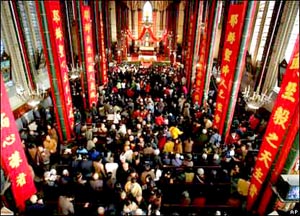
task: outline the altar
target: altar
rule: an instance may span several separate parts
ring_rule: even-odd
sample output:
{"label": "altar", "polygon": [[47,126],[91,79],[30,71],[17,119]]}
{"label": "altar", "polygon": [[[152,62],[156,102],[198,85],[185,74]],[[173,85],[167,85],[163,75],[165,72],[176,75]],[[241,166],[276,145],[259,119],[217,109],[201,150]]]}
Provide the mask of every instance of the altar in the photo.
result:
{"label": "altar", "polygon": [[157,61],[157,56],[155,55],[139,55],[138,57],[138,61],[143,61],[148,62]]}
{"label": "altar", "polygon": [[138,58],[139,61],[143,61],[148,62],[153,61],[157,61],[157,57],[156,55],[155,48],[151,46],[140,46],[139,50],[140,50]]}

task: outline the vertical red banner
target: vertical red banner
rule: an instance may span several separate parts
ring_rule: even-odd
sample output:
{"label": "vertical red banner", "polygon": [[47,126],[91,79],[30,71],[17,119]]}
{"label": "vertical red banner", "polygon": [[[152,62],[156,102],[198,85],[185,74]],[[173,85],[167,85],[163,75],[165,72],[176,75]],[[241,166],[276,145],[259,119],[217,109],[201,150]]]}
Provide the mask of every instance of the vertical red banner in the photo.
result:
{"label": "vertical red banner", "polygon": [[[206,58],[205,60],[206,48],[206,32],[207,24],[205,24],[205,26],[201,41],[201,49],[200,51],[199,62],[196,67],[196,72],[195,85],[194,87],[195,89],[192,97],[193,103],[197,103],[196,102],[201,106],[202,99],[203,95],[203,91],[205,80]],[[206,22],[204,23],[207,23],[207,19]]]}
{"label": "vertical red banner", "polygon": [[278,151],[278,147],[279,147],[283,139],[289,124],[292,120],[293,115],[295,112],[299,112],[299,43],[299,36],[298,36],[293,53],[291,60],[288,65],[280,89],[280,91],[277,97],[264,137],[257,158],[254,170],[252,175],[251,182],[247,199],[247,210],[251,209],[259,194],[263,183],[265,180]]}
{"label": "vertical red banner", "polygon": [[247,5],[247,2],[244,2],[240,4],[234,4],[230,5],[229,10],[228,17],[228,21],[226,26],[225,39],[222,58],[221,69],[221,80],[218,86],[218,91],[216,107],[214,113],[214,127],[218,128],[219,134],[223,134],[224,123],[226,116],[230,99],[230,94],[231,92],[235,69],[239,48],[243,26],[246,9]]}
{"label": "vertical red banner", "polygon": [[187,82],[187,87],[188,89],[190,88],[191,76],[192,66],[193,58],[192,60],[193,53],[194,39],[193,41],[194,31],[194,27],[196,19],[194,15],[191,15],[190,19],[190,23],[188,31],[188,37],[187,41],[188,41],[187,45],[186,58],[186,63],[185,67]]}
{"label": "vertical red banner", "polygon": [[102,83],[103,85],[107,84],[108,80],[107,73],[107,59],[105,49],[104,40],[104,36],[102,12],[100,12],[100,55],[101,57],[100,62],[101,66],[100,64],[102,75]]}
{"label": "vertical red banner", "polygon": [[25,153],[24,148],[19,135],[13,114],[11,109],[9,99],[6,90],[3,78],[0,74],[1,82],[1,166],[4,170],[5,174],[10,179],[12,192],[17,206],[22,212],[25,208],[25,201],[30,198],[30,196],[37,192],[33,180],[32,171],[29,167]]}
{"label": "vertical red banner", "polygon": [[84,43],[85,61],[86,73],[88,85],[88,90],[89,106],[91,107],[93,103],[97,104],[97,94],[95,78],[94,59],[95,59],[93,45],[92,24],[91,16],[90,11],[90,7],[85,5],[81,5],[82,24]]}
{"label": "vertical red banner", "polygon": [[56,49],[53,49],[53,56],[57,56],[59,64],[59,68],[57,68],[60,73],[60,75],[57,71],[58,76],[62,78],[63,97],[65,98],[66,102],[64,105],[67,113],[68,123],[71,130],[72,132],[74,125],[73,104],[71,94],[69,81],[68,70],[66,59],[64,42],[64,38],[62,26],[60,3],[55,1],[56,2],[51,2],[51,4],[47,4],[50,12],[50,19],[48,22],[51,26],[54,32]]}

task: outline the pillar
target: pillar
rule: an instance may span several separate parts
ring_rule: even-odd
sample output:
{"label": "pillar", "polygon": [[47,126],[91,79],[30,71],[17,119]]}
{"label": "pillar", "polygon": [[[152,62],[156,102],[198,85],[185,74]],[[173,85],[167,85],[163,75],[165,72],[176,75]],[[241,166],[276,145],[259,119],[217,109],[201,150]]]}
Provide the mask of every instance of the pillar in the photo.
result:
{"label": "pillar", "polygon": [[65,123],[67,119],[66,113],[64,107],[63,94],[60,93],[59,86],[60,81],[58,77],[57,79],[56,72],[55,61],[52,53],[53,53],[51,44],[52,44],[50,37],[50,32],[48,28],[46,11],[45,10],[44,2],[35,0],[38,15],[39,23],[41,27],[41,35],[43,43],[43,47],[45,54],[46,60],[46,64],[50,81],[52,99],[53,101],[55,115],[58,126],[58,130],[61,140],[71,140],[71,133],[67,128]]}
{"label": "pillar", "polygon": [[253,30],[254,19],[254,15],[256,11],[257,2],[255,1],[249,1],[248,3],[247,10],[244,23],[244,26],[241,39],[239,53],[236,66],[233,83],[227,115],[225,121],[225,126],[224,128],[226,132],[225,136],[225,140],[227,140],[227,135],[228,137],[230,133],[230,129],[234,113],[240,87],[242,76],[245,70],[245,65],[246,53],[249,47],[250,41],[251,33]]}
{"label": "pillar", "polygon": [[266,72],[266,76],[262,92],[269,91],[267,92],[272,91],[272,90],[275,86],[278,78],[278,68],[279,64],[284,58],[285,53],[290,37],[296,17],[299,9],[299,5],[297,2],[291,1],[287,1],[285,5],[283,10],[283,14],[281,19],[279,28],[275,39],[273,51],[271,55],[269,65],[273,66],[268,68]]}

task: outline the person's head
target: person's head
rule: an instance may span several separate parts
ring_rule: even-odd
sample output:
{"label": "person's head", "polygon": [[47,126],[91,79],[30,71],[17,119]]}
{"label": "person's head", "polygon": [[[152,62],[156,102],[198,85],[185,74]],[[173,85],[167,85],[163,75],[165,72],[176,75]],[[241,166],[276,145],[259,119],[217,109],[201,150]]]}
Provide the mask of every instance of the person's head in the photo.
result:
{"label": "person's head", "polygon": [[143,213],[142,209],[138,208],[137,210],[136,208],[135,215],[143,215]]}
{"label": "person's head", "polygon": [[69,176],[69,171],[66,169],[64,169],[62,173],[63,176]]}
{"label": "person's head", "polygon": [[99,178],[99,174],[98,173],[94,173],[93,175],[93,179],[96,180],[100,179]]}
{"label": "person's head", "polygon": [[204,175],[204,169],[202,168],[198,168],[197,170],[197,174],[201,176],[202,175]]}
{"label": "person's head", "polygon": [[101,216],[105,214],[105,208],[101,206],[100,207],[99,206],[97,210],[98,216]]}
{"label": "person's head", "polygon": [[38,146],[38,150],[39,152],[43,152],[44,151],[44,147],[42,146]]}
{"label": "person's head", "polygon": [[30,202],[33,204],[37,203],[38,199],[37,195],[35,194],[33,194],[30,198]]}
{"label": "person's head", "polygon": [[123,191],[121,191],[120,196],[121,199],[124,200],[126,199],[126,193],[123,189]]}
{"label": "person's head", "polygon": [[216,152],[213,156],[214,161],[215,160],[219,160],[219,156]]}
{"label": "person's head", "polygon": [[51,139],[50,135],[47,135],[46,138],[47,141],[51,140]]}
{"label": "person's head", "polygon": [[127,171],[129,168],[129,164],[127,162],[123,162],[125,163],[122,163],[122,166],[125,171]]}

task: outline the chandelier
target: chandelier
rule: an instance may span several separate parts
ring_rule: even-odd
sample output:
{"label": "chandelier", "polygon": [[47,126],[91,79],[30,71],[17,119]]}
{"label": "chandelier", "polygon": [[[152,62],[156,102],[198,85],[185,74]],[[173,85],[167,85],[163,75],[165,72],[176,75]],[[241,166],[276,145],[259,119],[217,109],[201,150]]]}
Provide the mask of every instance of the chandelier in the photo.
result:
{"label": "chandelier", "polygon": [[76,69],[73,65],[71,65],[71,69],[68,70],[69,78],[71,81],[78,79],[81,75],[82,70],[82,66],[79,67],[77,63]]}
{"label": "chandelier", "polygon": [[260,94],[258,90],[251,92],[251,89],[249,85],[248,85],[242,93],[243,98],[246,103],[248,108],[254,110],[256,110],[263,106],[265,104],[267,104],[271,102],[272,93],[268,95],[267,96],[267,91],[263,92],[265,93]]}
{"label": "chandelier", "polygon": [[29,106],[34,107],[38,106],[42,100],[44,100],[47,95],[47,91],[43,84],[42,85],[36,84],[36,88],[35,90],[29,89],[30,90],[25,90],[23,86],[19,84],[17,84],[16,87],[16,92],[19,98],[21,99],[29,105]]}

